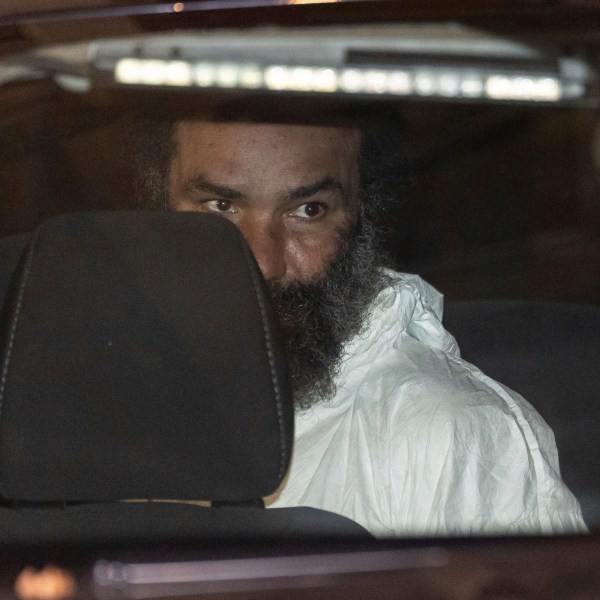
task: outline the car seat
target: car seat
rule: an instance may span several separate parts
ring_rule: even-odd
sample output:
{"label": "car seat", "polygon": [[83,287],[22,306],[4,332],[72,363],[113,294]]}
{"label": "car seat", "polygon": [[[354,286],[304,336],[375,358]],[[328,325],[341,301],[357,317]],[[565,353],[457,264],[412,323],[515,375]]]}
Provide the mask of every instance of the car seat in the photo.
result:
{"label": "car seat", "polygon": [[[141,542],[151,540],[209,540],[302,537],[369,537],[364,529],[346,518],[310,508],[263,510],[261,498],[273,494],[285,477],[292,452],[294,411],[289,379],[264,281],[249,249],[235,227],[220,217],[190,213],[115,212],[65,215],[46,222],[31,235],[2,241],[0,280],[6,291],[0,323],[3,349],[0,377],[0,539],[2,544]],[[195,505],[200,500],[213,502],[211,508]]]}

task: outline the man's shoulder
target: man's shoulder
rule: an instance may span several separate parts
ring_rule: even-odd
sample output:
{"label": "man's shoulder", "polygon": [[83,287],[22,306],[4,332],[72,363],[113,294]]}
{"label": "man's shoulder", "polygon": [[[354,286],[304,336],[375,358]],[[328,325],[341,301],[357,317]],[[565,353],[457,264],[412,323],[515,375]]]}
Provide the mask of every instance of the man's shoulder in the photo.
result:
{"label": "man's shoulder", "polygon": [[485,375],[477,368],[461,359],[455,339],[445,329],[442,322],[443,296],[418,276],[385,270],[389,283],[374,302],[363,332],[347,346],[338,387],[338,400],[351,404],[356,411],[364,406],[366,410],[403,420],[408,412],[428,419],[434,414],[450,423],[456,419],[464,420],[464,412],[469,415],[480,410],[500,417],[510,415],[516,403],[502,386]]}
{"label": "man's shoulder", "polygon": [[535,410],[519,395],[487,376],[473,365],[462,360],[445,337],[442,325],[430,312],[417,308],[418,314],[410,321],[414,326],[413,331],[408,325],[394,340],[388,339],[378,353],[371,351],[374,360],[364,362],[348,372],[342,385],[338,390],[338,400],[346,404],[356,419],[371,431],[386,431],[386,440],[374,435],[385,444],[392,443],[419,445],[435,439],[433,447],[442,452],[461,445],[472,445],[472,454],[487,455],[492,459],[503,453],[523,457],[532,448],[545,447],[552,463],[554,443],[552,433]]}
{"label": "man's shoulder", "polygon": [[418,421],[421,432],[435,428],[468,429],[473,435],[477,431],[488,431],[500,425],[522,418],[522,399],[455,355],[426,345],[408,336],[396,350],[372,364],[362,375],[358,373],[356,379],[351,376],[344,387],[353,411],[377,414],[381,420],[397,421],[397,429],[402,429],[408,421],[414,426]]}

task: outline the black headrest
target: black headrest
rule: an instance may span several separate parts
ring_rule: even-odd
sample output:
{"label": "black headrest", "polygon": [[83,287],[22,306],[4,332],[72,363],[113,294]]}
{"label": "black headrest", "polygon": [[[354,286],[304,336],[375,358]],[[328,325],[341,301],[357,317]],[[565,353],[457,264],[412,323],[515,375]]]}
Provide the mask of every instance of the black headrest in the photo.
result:
{"label": "black headrest", "polygon": [[251,253],[236,228],[221,217],[189,213],[145,213],[121,212],[76,214],[58,217],[40,226],[25,249],[2,315],[3,352],[0,379],[0,493],[4,499],[39,502],[99,501],[132,498],[200,499],[237,501],[269,495],[276,489],[287,471],[293,437],[293,408],[284,360],[278,344],[264,283]]}

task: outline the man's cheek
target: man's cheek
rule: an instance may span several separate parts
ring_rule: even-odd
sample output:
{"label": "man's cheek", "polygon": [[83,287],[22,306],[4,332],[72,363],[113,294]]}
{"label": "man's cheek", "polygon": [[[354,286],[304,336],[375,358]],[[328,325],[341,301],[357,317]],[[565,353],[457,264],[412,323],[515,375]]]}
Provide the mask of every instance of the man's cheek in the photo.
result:
{"label": "man's cheek", "polygon": [[287,251],[288,275],[286,278],[289,282],[293,280],[303,283],[311,283],[322,279],[325,275],[338,254],[339,245],[336,240],[328,239],[330,240],[320,240],[311,244],[290,244]]}

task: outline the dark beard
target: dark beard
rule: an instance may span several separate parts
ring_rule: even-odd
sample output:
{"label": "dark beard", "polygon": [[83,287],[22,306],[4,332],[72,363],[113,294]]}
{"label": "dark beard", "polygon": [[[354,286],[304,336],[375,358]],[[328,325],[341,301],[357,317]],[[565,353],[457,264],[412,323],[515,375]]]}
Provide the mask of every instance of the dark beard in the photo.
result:
{"label": "dark beard", "polygon": [[335,378],[339,371],[345,343],[361,332],[368,307],[379,292],[387,285],[388,279],[380,268],[384,262],[383,254],[378,250],[376,229],[369,223],[362,220],[345,241],[341,240],[341,252],[331,265],[325,275],[310,283],[283,283],[275,281],[268,282],[274,309],[280,323],[290,370],[296,409],[305,410],[318,403],[330,400],[336,393]]}

